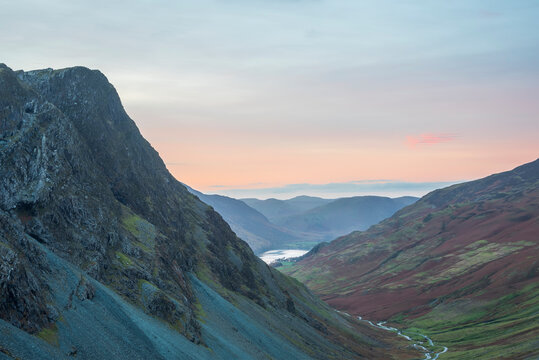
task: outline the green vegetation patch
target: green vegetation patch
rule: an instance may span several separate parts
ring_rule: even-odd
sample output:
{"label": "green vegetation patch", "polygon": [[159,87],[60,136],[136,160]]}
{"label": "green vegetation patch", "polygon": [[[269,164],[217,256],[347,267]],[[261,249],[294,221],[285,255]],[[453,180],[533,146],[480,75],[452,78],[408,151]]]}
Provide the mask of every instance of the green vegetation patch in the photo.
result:
{"label": "green vegetation patch", "polygon": [[40,338],[50,344],[54,346],[59,346],[58,333],[58,329],[56,324],[54,324],[49,327],[43,328],[41,330],[37,335]]}
{"label": "green vegetation patch", "polygon": [[195,313],[197,320],[198,320],[203,323],[205,323],[205,320],[204,320],[207,316],[207,314],[200,303],[197,301],[195,304]]}
{"label": "green vegetation patch", "polygon": [[121,252],[118,251],[115,253],[116,257],[123,266],[126,267],[132,266],[133,262],[128,256]]}
{"label": "green vegetation patch", "polygon": [[12,245],[6,242],[0,241],[0,247],[2,247],[8,250],[13,250],[12,246],[10,246]]}
{"label": "green vegetation patch", "polygon": [[539,330],[539,284],[532,284],[512,293],[494,300],[482,301],[475,298],[459,300],[440,304],[427,314],[415,319],[408,319],[403,313],[393,317],[390,321],[407,327],[404,332],[408,335],[415,333],[427,334],[437,345],[448,346],[449,352],[440,355],[440,359],[466,359],[521,358],[525,355],[537,354],[536,341],[536,335]]}
{"label": "green vegetation patch", "polygon": [[440,281],[447,280],[452,278],[469,272],[474,268],[506,256],[523,248],[522,244],[517,242],[508,244],[489,243],[485,243],[485,240],[480,240],[469,245],[472,248],[469,248],[464,252],[456,256],[457,260],[455,264],[436,276],[426,279],[427,283],[436,283]]}
{"label": "green vegetation patch", "polygon": [[144,251],[148,252],[153,250],[158,233],[154,225],[145,220],[137,215],[130,212],[124,215],[122,219],[122,224],[124,228],[134,236],[137,240],[136,244]]}
{"label": "green vegetation patch", "polygon": [[474,242],[466,246],[465,248],[470,249],[477,249],[477,248],[485,246],[489,243],[488,240],[486,240],[482,239]]}
{"label": "green vegetation patch", "polygon": [[294,261],[283,260],[279,261],[280,265],[277,267],[275,268],[284,273],[285,273],[286,269],[291,268],[293,267],[295,263]]}
{"label": "green vegetation patch", "polygon": [[283,248],[288,249],[296,249],[309,250],[320,243],[321,242],[315,241],[297,241],[299,242],[294,242],[288,243],[283,245]]}

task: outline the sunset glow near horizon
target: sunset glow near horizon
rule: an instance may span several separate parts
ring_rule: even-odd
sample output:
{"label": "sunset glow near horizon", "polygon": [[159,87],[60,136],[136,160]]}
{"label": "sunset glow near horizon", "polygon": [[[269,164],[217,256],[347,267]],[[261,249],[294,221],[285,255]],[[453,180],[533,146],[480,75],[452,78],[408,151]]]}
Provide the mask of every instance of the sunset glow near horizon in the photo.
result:
{"label": "sunset glow near horizon", "polygon": [[[357,195],[422,195],[435,188],[507,170],[536,159],[539,153],[539,36],[536,23],[539,15],[539,1],[470,1],[421,1],[413,2],[375,1],[269,0],[92,2],[57,0],[42,2],[36,1],[5,2],[0,27],[1,61],[15,70],[82,65],[102,71],[118,91],[125,108],[152,146],[158,151],[174,177],[202,192],[223,194],[235,197],[286,198],[303,194],[330,198]],[[29,9],[40,16],[25,21]]]}

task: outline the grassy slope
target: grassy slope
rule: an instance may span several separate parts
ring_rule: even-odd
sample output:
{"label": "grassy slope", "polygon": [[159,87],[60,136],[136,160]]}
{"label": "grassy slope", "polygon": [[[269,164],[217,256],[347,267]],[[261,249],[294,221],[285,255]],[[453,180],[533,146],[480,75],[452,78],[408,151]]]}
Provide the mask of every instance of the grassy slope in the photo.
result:
{"label": "grassy slope", "polygon": [[539,284],[532,283],[496,299],[488,301],[483,301],[478,298],[465,299],[441,306],[437,306],[429,313],[416,318],[412,317],[396,316],[390,320],[412,332],[418,331],[431,337],[437,342],[446,346],[451,350],[440,358],[445,359],[471,359],[480,358],[491,359],[496,358],[519,359],[526,359],[538,354],[537,350],[539,345],[537,338],[539,315]]}
{"label": "grassy slope", "polygon": [[539,333],[537,285],[539,216],[538,160],[513,171],[431,193],[414,205],[402,210],[389,219],[363,233],[357,233],[338,239],[315,255],[282,270],[304,282],[333,306],[376,320],[388,320],[402,328],[417,328],[451,350],[439,358],[492,358],[493,354],[502,358],[525,358],[537,351],[538,345],[536,339]]}

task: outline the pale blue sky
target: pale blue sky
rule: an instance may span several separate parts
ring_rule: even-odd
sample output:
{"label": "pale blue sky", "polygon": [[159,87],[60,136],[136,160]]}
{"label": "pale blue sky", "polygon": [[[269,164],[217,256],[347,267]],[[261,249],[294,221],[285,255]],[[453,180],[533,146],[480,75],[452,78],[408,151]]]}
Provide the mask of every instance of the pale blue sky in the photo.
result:
{"label": "pale blue sky", "polygon": [[[56,68],[79,65],[100,69],[116,87],[128,112],[179,179],[205,192],[214,189],[217,184],[229,189],[252,189],[251,183],[266,183],[271,188],[287,188],[288,184],[322,184],[386,178],[399,182],[452,182],[484,176],[535,159],[538,153],[539,117],[539,32],[537,28],[539,1],[324,1],[320,0],[124,1],[0,1],[0,61],[15,69]],[[430,146],[405,147],[406,140],[427,135],[454,139]]]}

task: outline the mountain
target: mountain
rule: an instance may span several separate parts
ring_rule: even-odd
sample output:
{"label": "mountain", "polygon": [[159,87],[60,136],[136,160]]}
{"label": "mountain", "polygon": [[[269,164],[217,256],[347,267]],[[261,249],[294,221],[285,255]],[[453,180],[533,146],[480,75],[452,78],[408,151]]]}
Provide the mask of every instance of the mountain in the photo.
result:
{"label": "mountain", "polygon": [[398,210],[415,202],[418,198],[410,197],[402,197],[393,199],[385,197],[375,196],[356,196],[358,197],[340,198],[295,215],[280,218],[274,221],[276,224],[294,231],[308,233],[315,233],[321,235],[323,240],[330,240],[342,235],[344,235],[356,230],[365,230],[369,227],[392,215]]}
{"label": "mountain", "polygon": [[116,92],[103,74],[81,67],[58,70],[14,71],[0,64],[0,334],[0,358],[5,359],[256,359],[266,358],[291,359],[413,358],[418,352],[399,339],[362,325],[332,310],[297,282],[271,269],[255,256],[247,244],[239,239],[219,215],[193,195],[169,173],[159,155],[142,136],[123,108]]}
{"label": "mountain", "polygon": [[213,207],[224,219],[231,227],[240,238],[246,241],[255,253],[261,253],[267,250],[283,247],[298,240],[301,234],[295,234],[272,223],[263,215],[248,205],[243,201],[228,197],[219,195],[206,195],[187,186],[187,189],[205,203]]}
{"label": "mountain", "polygon": [[293,265],[282,267],[283,271],[302,281],[334,307],[371,320],[386,321],[410,336],[425,334],[438,343],[449,348],[443,359],[529,359],[538,357],[539,319],[539,159],[510,171],[435,191],[364,232],[358,232],[339,238],[309,254]]}
{"label": "mountain", "polygon": [[255,253],[259,254],[268,250],[285,248],[309,249],[320,242],[330,240],[337,236],[346,234],[356,230],[363,230],[391,215],[399,209],[414,202],[418,198],[404,197],[393,199],[383,197],[371,196],[336,199],[325,199],[307,196],[300,196],[286,200],[269,199],[265,200],[251,199],[244,199],[240,200],[220,195],[208,195],[188,187],[189,191],[197,196],[201,200],[215,209],[226,221],[237,235],[248,243]]}
{"label": "mountain", "polygon": [[305,196],[298,196],[293,198],[285,200],[280,200],[272,198],[263,200],[252,198],[240,199],[245,203],[258,211],[268,218],[271,222],[276,222],[281,219],[291,216],[300,214],[322,205],[332,202],[334,199],[325,199],[317,197]]}

